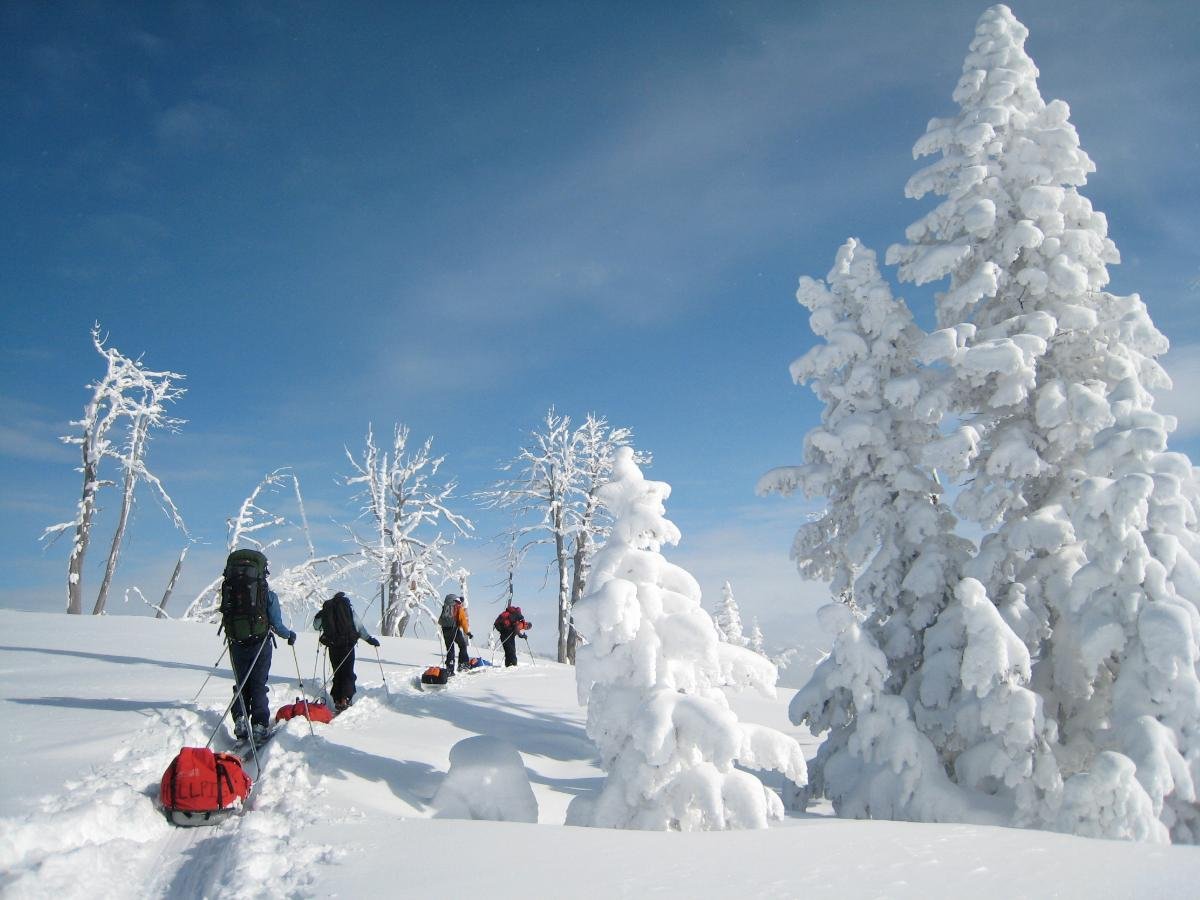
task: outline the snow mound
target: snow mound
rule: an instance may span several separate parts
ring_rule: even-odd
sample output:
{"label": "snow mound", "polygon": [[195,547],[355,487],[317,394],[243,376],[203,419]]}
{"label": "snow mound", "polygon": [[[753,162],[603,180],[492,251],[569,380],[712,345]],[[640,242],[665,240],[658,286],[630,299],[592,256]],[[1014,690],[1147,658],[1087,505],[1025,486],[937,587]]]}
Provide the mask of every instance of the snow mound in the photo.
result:
{"label": "snow mound", "polygon": [[432,801],[437,818],[466,819],[532,823],[538,822],[538,808],[521,755],[512,745],[502,740],[482,735],[459,740],[450,751],[450,769]]}

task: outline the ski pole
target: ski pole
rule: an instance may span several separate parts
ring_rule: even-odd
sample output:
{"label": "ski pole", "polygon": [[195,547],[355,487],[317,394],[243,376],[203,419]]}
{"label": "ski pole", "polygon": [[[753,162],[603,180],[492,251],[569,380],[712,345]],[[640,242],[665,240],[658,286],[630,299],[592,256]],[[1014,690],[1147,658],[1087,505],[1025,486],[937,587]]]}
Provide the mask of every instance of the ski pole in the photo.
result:
{"label": "ski pole", "polygon": [[224,710],[217,724],[206,743],[205,748],[209,748],[226,715],[228,715],[235,702],[241,701],[243,710],[249,725],[249,719],[245,709],[245,703],[242,692],[251,675],[265,645],[270,638],[269,635],[263,638],[251,664],[247,669],[245,676],[238,684],[236,666],[233,666],[236,688],[234,696]]}
{"label": "ski pole", "polygon": [[531,665],[536,666],[536,658],[534,655],[526,635],[522,633],[520,636],[525,642],[526,646],[531,658]]}
{"label": "ski pole", "polygon": [[302,697],[304,705],[305,714],[310,732],[310,735],[315,736],[310,714],[308,700],[299,666],[297,653],[294,645],[291,645],[297,673],[299,686],[302,693]]}
{"label": "ski pole", "polygon": [[209,681],[213,675],[228,651],[227,643],[223,648],[222,652],[211,668],[208,675],[194,697],[191,702],[195,703],[198,699]]}
{"label": "ski pole", "polygon": [[385,696],[390,697],[390,693],[383,668],[378,646],[374,648],[381,673],[381,677],[385,691]]}

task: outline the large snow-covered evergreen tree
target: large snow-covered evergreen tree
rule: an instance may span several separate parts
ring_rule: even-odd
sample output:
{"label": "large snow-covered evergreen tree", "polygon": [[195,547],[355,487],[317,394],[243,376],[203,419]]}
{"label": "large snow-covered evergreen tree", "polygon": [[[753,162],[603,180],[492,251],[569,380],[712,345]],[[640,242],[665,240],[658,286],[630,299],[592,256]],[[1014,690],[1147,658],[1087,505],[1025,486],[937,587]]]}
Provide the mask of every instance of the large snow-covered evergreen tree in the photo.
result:
{"label": "large snow-covered evergreen tree", "polygon": [[[934,747],[971,820],[990,809],[1000,820],[1109,837],[1196,842],[1200,836],[1200,678],[1200,542],[1196,477],[1187,457],[1166,451],[1174,421],[1153,411],[1152,389],[1169,383],[1156,359],[1168,348],[1139,297],[1109,294],[1107,265],[1119,259],[1103,216],[1078,192],[1095,166],[1081,148],[1065,103],[1040,98],[1036,68],[1023,47],[1028,32],[1003,5],[982,15],[954,95],[960,113],[930,123],[914,154],[941,156],[910,179],[907,194],[944,198],[888,252],[902,279],[920,284],[950,278],[936,298],[938,330],[925,337],[911,329],[906,309],[894,308],[895,337],[875,344],[925,364],[911,375],[865,366],[860,342],[872,343],[868,300],[839,309],[808,281],[798,296],[812,296],[814,330],[829,341],[792,366],[818,373],[827,416],[806,442],[806,465],[772,472],[761,487],[785,491],[798,486],[828,499],[829,511],[802,530],[793,550],[803,573],[830,579],[834,593],[860,610],[862,625],[836,620],[839,640],[880,651],[882,664],[863,667],[857,699],[824,662],[792,712],[834,730],[817,763],[814,784],[829,785],[837,755],[851,752],[881,695],[903,697],[913,725]],[[929,542],[912,542],[911,514],[884,521],[876,513],[906,493],[944,541],[930,568],[917,563]],[[923,484],[937,470],[961,482],[954,511],[983,538],[969,555],[953,538],[954,519]],[[830,290],[848,297],[886,297],[886,284],[851,292],[839,255]],[[907,433],[887,432],[904,406],[913,412]],[[928,816],[928,809],[909,809],[882,814]],[[896,451],[907,468],[886,464]],[[838,762],[837,777],[857,771]],[[858,473],[838,455],[855,456]]]}
{"label": "large snow-covered evergreen tree", "polygon": [[[985,585],[1036,658],[1035,684],[1060,732],[1057,754],[1064,775],[1087,779],[1102,754],[1115,753],[1133,764],[1127,790],[1144,789],[1159,819],[1174,841],[1200,841],[1196,785],[1200,780],[1200,613],[1200,540],[1195,477],[1188,459],[1166,451],[1174,420],[1154,412],[1150,390],[1170,383],[1156,359],[1168,349],[1139,296],[1109,294],[1107,265],[1120,261],[1105,220],[1078,191],[1095,165],[1081,148],[1065,102],[1041,100],[1034,63],[1023,49],[1028,30],[1002,5],[982,15],[955,94],[959,115],[932,122],[914,152],[941,156],[909,181],[908,195],[939,194],[943,202],[907,230],[908,243],[889,250],[902,278],[920,283],[949,277],[949,287],[937,296],[939,330],[926,341],[922,358],[946,366],[958,429],[945,443],[966,484],[955,508],[987,533],[969,571]],[[1138,819],[1148,804],[1120,797],[1112,805],[1068,803],[1055,822],[1068,831],[1154,838],[1158,829]]]}
{"label": "large snow-covered evergreen tree", "polygon": [[796,741],[769,728],[739,723],[722,690],[722,685],[753,686],[771,695],[777,671],[768,660],[743,648],[720,642],[713,621],[701,606],[700,588],[693,577],[661,556],[662,545],[678,543],[681,533],[665,516],[664,502],[671,491],[666,483],[645,480],[628,446],[616,450],[613,480],[600,489],[600,498],[615,518],[610,539],[596,555],[589,589],[574,614],[589,641],[578,649],[576,676],[580,702],[587,704],[587,732],[596,743],[607,777],[598,795],[577,797],[568,813],[568,824],[656,830],[713,830],[763,827],[783,814],[780,799],[747,770],[777,770],[797,784],[805,783],[805,764]]}
{"label": "large snow-covered evergreen tree", "polygon": [[[1048,749],[1045,724],[1037,698],[1024,687],[1030,676],[1027,651],[974,582],[959,582],[971,545],[954,534],[956,520],[941,500],[941,487],[922,457],[939,442],[938,420],[945,401],[937,377],[917,369],[912,356],[922,337],[903,301],[893,297],[870,250],[851,239],[840,250],[826,283],[804,277],[796,297],[811,310],[812,329],[826,340],[792,364],[793,379],[809,383],[826,405],[821,424],[805,438],[805,465],[774,470],[760,481],[760,491],[801,489],[827,500],[826,511],[800,530],[792,550],[801,572],[830,580],[833,592],[849,609],[844,615],[826,611],[821,618],[834,640],[834,650],[791,704],[792,720],[830,734],[812,765],[812,785],[805,797],[828,796],[842,815],[991,822],[1025,821],[1041,815],[1059,785]],[[1014,658],[1014,644],[1024,653],[1024,665]]]}

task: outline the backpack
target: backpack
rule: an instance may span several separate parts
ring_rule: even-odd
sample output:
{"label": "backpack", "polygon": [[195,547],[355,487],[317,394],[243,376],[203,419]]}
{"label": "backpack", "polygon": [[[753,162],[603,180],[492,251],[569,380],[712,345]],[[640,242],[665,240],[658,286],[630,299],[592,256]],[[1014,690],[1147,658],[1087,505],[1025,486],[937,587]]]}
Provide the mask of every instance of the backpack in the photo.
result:
{"label": "backpack", "polygon": [[421,683],[425,684],[444,685],[448,683],[448,671],[439,667],[429,667],[424,671],[420,677]]}
{"label": "backpack", "polygon": [[494,628],[501,633],[506,633],[515,630],[518,623],[524,620],[520,607],[511,605],[503,610],[498,616],[494,623]]}
{"label": "backpack", "polygon": [[174,823],[181,825],[215,824],[225,818],[246,799],[252,787],[252,782],[243,769],[241,760],[233,754],[215,752],[208,748],[184,747],[170,764],[160,781],[160,802]]}
{"label": "backpack", "polygon": [[457,627],[457,618],[455,614],[456,608],[460,602],[457,596],[451,595],[444,602],[438,620],[439,626],[449,628]]}
{"label": "backpack", "polygon": [[237,550],[230,554],[226,563],[221,589],[221,599],[219,608],[222,618],[222,626],[228,639],[234,643],[245,643],[263,638],[268,634],[270,627],[267,611],[268,596],[267,571],[267,558],[256,550]]}
{"label": "backpack", "polygon": [[344,593],[339,593],[323,603],[320,613],[321,627],[320,643],[326,646],[343,646],[353,644],[357,641],[358,636],[349,599]]}

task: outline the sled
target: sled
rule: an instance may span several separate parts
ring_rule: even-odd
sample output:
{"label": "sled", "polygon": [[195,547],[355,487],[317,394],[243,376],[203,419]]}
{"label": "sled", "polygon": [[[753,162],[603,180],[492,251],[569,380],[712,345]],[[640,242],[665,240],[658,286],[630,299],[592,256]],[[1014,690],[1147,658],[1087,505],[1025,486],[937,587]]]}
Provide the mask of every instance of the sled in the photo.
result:
{"label": "sled", "polygon": [[254,784],[243,769],[243,760],[233,753],[215,752],[206,747],[183,747],[163,774],[160,784],[160,802],[171,823],[185,827],[218,824],[241,809]]}
{"label": "sled", "polygon": [[275,715],[275,722],[288,721],[296,717],[307,718],[312,722],[327,724],[331,722],[335,714],[324,702],[316,701],[309,701],[298,697],[294,703],[282,706]]}

